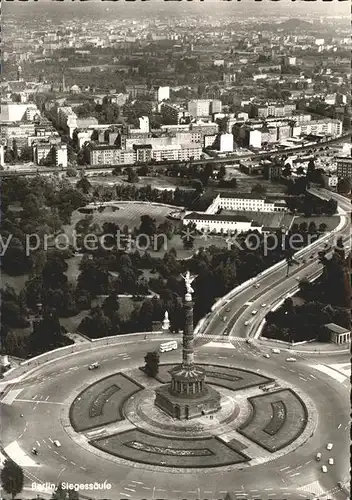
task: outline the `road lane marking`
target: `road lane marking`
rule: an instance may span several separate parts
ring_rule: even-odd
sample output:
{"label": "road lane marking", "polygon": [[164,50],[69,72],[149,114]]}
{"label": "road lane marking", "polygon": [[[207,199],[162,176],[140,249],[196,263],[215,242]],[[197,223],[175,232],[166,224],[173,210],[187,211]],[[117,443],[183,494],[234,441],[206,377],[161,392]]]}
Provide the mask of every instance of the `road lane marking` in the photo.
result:
{"label": "road lane marking", "polygon": [[283,471],[290,468],[290,466],[288,466],[281,468],[280,471]]}
{"label": "road lane marking", "polygon": [[49,436],[49,440],[52,444],[53,442],[52,438],[50,438]]}
{"label": "road lane marking", "polygon": [[21,439],[23,435],[23,433],[19,435],[18,439]]}
{"label": "road lane marking", "polygon": [[76,464],[74,462],[70,461],[71,464],[75,466]]}
{"label": "road lane marking", "polygon": [[80,469],[85,470],[86,470],[86,468],[82,466],[80,466]]}
{"label": "road lane marking", "polygon": [[129,488],[127,488],[129,487],[124,487],[125,490],[134,492],[137,490]]}
{"label": "road lane marking", "polygon": [[289,476],[292,477],[299,475],[301,474],[298,472],[296,473],[295,473],[291,475]]}
{"label": "road lane marking", "polygon": [[40,442],[38,441],[36,441],[36,443],[40,448]]}
{"label": "road lane marking", "polygon": [[130,495],[124,492],[125,493],[120,493],[121,497],[121,498],[126,497],[130,497]]}
{"label": "road lane marking", "polygon": [[342,424],[340,423],[337,428],[338,430],[340,428]]}
{"label": "road lane marking", "polygon": [[[51,404],[64,405],[64,403],[62,402],[44,401],[36,401],[36,406],[34,408],[39,404]],[[33,400],[21,399],[17,399],[16,402],[26,402],[33,403]]]}
{"label": "road lane marking", "polygon": [[148,487],[142,486],[142,489],[150,490],[152,488]]}
{"label": "road lane marking", "polygon": [[60,457],[65,460],[66,462],[67,460],[67,458],[63,456]]}
{"label": "road lane marking", "polygon": [[49,397],[48,395],[45,400],[46,402],[49,398]]}
{"label": "road lane marking", "polygon": [[140,481],[131,480],[131,483],[142,484],[144,483]]}

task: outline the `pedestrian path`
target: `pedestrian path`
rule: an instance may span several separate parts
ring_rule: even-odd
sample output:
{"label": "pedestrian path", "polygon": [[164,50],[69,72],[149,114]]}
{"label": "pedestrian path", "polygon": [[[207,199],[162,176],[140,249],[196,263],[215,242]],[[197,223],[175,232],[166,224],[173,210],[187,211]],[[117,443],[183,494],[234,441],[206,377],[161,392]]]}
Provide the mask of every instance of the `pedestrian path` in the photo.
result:
{"label": "pedestrian path", "polygon": [[13,390],[10,390],[4,397],[1,401],[2,405],[3,404],[11,405],[16,398],[21,393],[22,389],[17,389]]}
{"label": "pedestrian path", "polygon": [[341,365],[346,370],[345,364],[335,364],[328,366],[330,365],[318,364],[311,364],[310,367],[318,370],[333,378],[340,383],[344,383],[347,379],[349,379],[351,371],[349,374],[348,374],[343,371],[343,368],[341,371]]}
{"label": "pedestrian path", "polygon": [[24,452],[16,441],[14,441],[5,448],[4,449],[5,453],[15,462],[21,467],[40,467],[40,464],[36,462],[28,455]]}
{"label": "pedestrian path", "polygon": [[325,494],[325,489],[321,487],[319,481],[315,481],[313,482],[308,484],[302,487],[298,488],[299,491],[305,491],[303,492],[311,493],[318,496],[318,498],[319,498]]}

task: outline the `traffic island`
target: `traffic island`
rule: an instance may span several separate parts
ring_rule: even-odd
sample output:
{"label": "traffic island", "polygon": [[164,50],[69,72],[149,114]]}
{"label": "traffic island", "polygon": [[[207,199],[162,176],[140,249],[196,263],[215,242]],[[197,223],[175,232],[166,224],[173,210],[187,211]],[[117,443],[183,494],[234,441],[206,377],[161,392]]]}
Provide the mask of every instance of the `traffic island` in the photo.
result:
{"label": "traffic island", "polygon": [[122,373],[119,373],[100,380],[94,383],[85,389],[76,397],[71,406],[69,414],[71,425],[76,432],[80,432],[92,429],[113,423],[124,419],[123,411],[123,406],[128,399],[143,388],[138,382],[134,381]]}
{"label": "traffic island", "polygon": [[248,398],[252,408],[251,416],[240,427],[238,431],[246,437],[270,452],[278,451],[294,442],[303,432],[308,422],[308,414],[306,406],[302,399],[292,389],[285,389]]}
{"label": "traffic island", "polygon": [[235,449],[217,437],[184,439],[180,438],[167,438],[149,433],[145,431],[135,430],[130,431],[91,441],[92,445],[101,450],[124,459],[156,466],[161,466],[176,468],[197,468],[218,467],[246,462],[248,458],[244,453]]}

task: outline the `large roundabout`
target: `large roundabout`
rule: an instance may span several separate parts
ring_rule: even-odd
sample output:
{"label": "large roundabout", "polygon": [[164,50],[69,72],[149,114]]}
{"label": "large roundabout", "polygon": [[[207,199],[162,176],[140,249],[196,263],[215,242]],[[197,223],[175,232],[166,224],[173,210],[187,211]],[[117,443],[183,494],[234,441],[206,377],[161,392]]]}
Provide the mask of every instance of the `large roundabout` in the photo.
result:
{"label": "large roundabout", "polygon": [[[348,350],[325,349],[321,353],[298,348],[293,362],[288,348],[276,354],[263,343],[246,343],[244,325],[253,307],[260,311],[263,300],[270,306],[298,285],[295,275],[286,276],[286,269],[275,268],[260,278],[260,291],[249,286],[220,306],[231,312],[226,326],[217,309],[208,319],[201,338],[195,338],[195,362],[210,388],[219,398],[221,409],[189,420],[173,419],[154,404],[156,394],[169,384],[174,367],[181,362],[182,336],[151,334],[122,335],[109,342],[104,340],[75,347],[55,355],[47,362],[30,361],[29,370],[16,379],[16,371],[1,384],[1,455],[17,462],[25,470],[26,484],[22,498],[32,498],[44,491],[37,486],[60,483],[111,485],[108,490],[99,489],[90,494],[83,492],[80,499],[167,500],[223,500],[229,491],[238,499],[258,500],[307,499],[311,498],[344,500],[349,497],[350,405],[350,358]],[[141,369],[146,352],[157,350],[162,342],[177,339],[179,349],[161,354],[161,364],[157,378],[148,377]],[[300,276],[310,276],[319,270],[319,263],[309,260],[297,270]],[[257,331],[263,318],[258,314],[249,331]],[[99,370],[88,370],[89,365],[97,361],[101,364]],[[231,329],[231,336],[223,337],[224,326]],[[34,446],[39,452],[36,457],[30,453]],[[349,229],[346,225],[340,230],[343,235]],[[322,470],[322,465],[328,465],[326,474]],[[51,492],[47,490],[45,498],[50,498]],[[314,249],[304,252],[314,254]]]}
{"label": "large roundabout", "polygon": [[[339,494],[336,482],[348,478],[348,423],[349,407],[347,395],[348,386],[340,383],[307,365],[304,359],[287,367],[284,355],[279,354],[274,360],[265,359],[256,349],[242,342],[239,348],[234,340],[224,344],[210,342],[197,349],[196,361],[207,369],[209,383],[221,392],[222,408],[219,414],[201,416],[197,419],[175,422],[166,415],[161,415],[153,403],[155,388],[168,381],[169,370],[180,361],[180,351],[164,353],[158,379],[149,378],[140,369],[145,351],[158,347],[166,338],[156,335],[145,341],[143,336],[138,336],[126,343],[123,339],[115,345],[101,346],[62,358],[59,363],[51,362],[37,368],[22,381],[7,389],[2,411],[3,428],[7,430],[2,435],[3,451],[24,464],[29,484],[64,481],[76,483],[109,482],[112,490],[94,492],[94,496],[85,498],[174,499],[224,498],[227,491],[237,491],[238,498],[317,498],[306,486],[319,482],[325,490]],[[314,456],[330,441],[334,443],[335,468],[325,479]],[[99,358],[102,364],[100,370],[88,371],[88,365]],[[40,455],[33,457],[29,452],[33,446],[37,446]],[[52,442],[58,438],[62,447],[56,448]]]}

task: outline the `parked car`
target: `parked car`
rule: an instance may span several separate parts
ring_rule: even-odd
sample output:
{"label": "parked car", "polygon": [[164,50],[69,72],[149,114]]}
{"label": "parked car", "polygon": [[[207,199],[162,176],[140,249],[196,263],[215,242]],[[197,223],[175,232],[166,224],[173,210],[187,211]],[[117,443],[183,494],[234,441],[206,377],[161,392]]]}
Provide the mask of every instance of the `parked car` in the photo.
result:
{"label": "parked car", "polygon": [[57,440],[54,440],[53,443],[56,447],[61,447],[61,443]]}
{"label": "parked car", "polygon": [[285,361],[290,362],[296,362],[296,358],[292,357],[289,357],[285,359],[287,360]]}
{"label": "parked car", "polygon": [[261,307],[265,308],[267,305],[268,304],[265,303],[261,304]]}
{"label": "parked car", "polygon": [[329,465],[333,465],[334,463],[334,459],[333,458],[329,458],[328,461]]}
{"label": "parked car", "polygon": [[322,465],[321,468],[322,472],[325,473],[327,472],[327,466],[326,465]]}
{"label": "parked car", "polygon": [[32,452],[34,455],[38,455],[38,450],[36,448],[32,448]]}
{"label": "parked car", "polygon": [[331,450],[333,447],[333,443],[328,443],[326,447],[327,450]]}
{"label": "parked car", "polygon": [[273,353],[278,354],[281,352],[280,349],[274,348],[272,350]]}
{"label": "parked car", "polygon": [[316,461],[318,461],[318,463],[321,459],[322,454],[319,452],[316,454]]}

